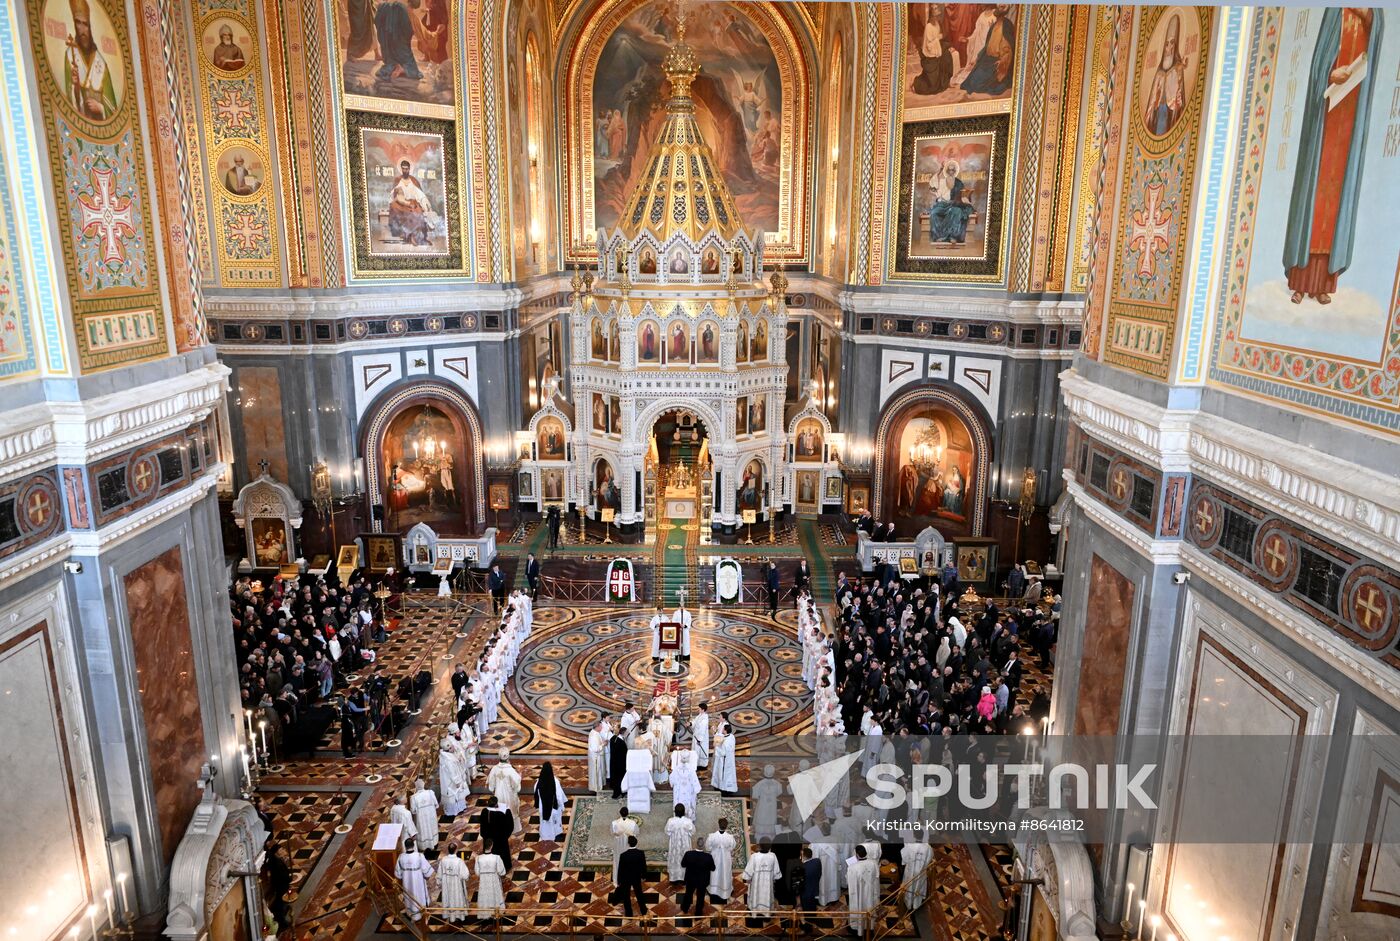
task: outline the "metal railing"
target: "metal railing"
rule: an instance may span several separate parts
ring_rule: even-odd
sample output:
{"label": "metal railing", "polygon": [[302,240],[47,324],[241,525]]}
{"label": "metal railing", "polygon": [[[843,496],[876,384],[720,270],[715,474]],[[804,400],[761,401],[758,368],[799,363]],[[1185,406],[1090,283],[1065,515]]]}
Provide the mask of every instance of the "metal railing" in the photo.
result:
{"label": "metal railing", "polygon": [[611,601],[607,594],[607,582],[603,580],[576,579],[545,575],[540,578],[540,597],[553,602],[585,604],[606,604],[624,607],[634,607],[646,604],[646,583],[639,577],[635,578],[636,602],[625,602]]}
{"label": "metal railing", "polygon": [[[450,909],[430,905],[420,909],[418,920],[408,917],[400,885],[370,859],[367,863],[369,891],[376,907],[420,939],[447,932],[485,941],[501,941],[503,937],[536,935],[551,938],[586,936],[603,937],[701,936],[721,940],[731,937],[786,937],[794,941],[800,938],[848,937],[853,916],[861,919],[860,938],[864,941],[878,941],[900,931],[901,936],[919,934],[914,920],[934,901],[929,887],[937,864],[933,862],[883,896],[868,910],[820,909],[810,912],[788,907],[763,910],[710,905],[707,897],[707,914],[631,915],[610,912],[603,916],[585,914],[580,904],[566,908],[506,906],[495,912],[475,906]],[[907,891],[921,879],[923,883],[923,900],[912,911],[902,904]],[[780,935],[771,930],[775,923],[781,927]]]}

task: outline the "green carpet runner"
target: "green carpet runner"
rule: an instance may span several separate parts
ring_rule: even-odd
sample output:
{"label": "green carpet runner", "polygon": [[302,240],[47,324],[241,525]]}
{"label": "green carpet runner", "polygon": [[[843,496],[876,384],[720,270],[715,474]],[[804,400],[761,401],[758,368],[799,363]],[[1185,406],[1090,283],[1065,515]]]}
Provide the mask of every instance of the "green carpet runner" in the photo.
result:
{"label": "green carpet runner", "polygon": [[830,602],[834,596],[834,584],[830,562],[822,548],[819,521],[803,518],[797,520],[797,531],[800,546],[812,572],[812,593],[818,603]]}
{"label": "green carpet runner", "polygon": [[698,529],[686,530],[687,525],[693,526],[695,521],[687,519],[667,519],[658,526],[655,553],[655,601],[668,609],[677,607],[678,599],[677,591],[682,587],[686,588],[687,606],[697,603],[696,594],[697,588],[695,575],[697,562]]}

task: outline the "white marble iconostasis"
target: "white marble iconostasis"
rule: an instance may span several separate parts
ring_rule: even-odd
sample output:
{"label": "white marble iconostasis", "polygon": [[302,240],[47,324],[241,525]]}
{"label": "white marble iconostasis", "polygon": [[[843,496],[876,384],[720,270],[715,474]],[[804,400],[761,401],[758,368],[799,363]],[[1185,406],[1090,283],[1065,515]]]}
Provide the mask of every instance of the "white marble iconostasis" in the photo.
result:
{"label": "white marble iconostasis", "polygon": [[1303,901],[1325,764],[1313,747],[1332,730],[1337,708],[1337,692],[1193,591],[1188,593],[1169,729],[1170,743],[1163,773],[1165,785],[1154,852],[1147,917],[1160,916],[1162,937],[1172,934],[1182,941],[1239,941],[1294,938]]}
{"label": "white marble iconostasis", "polygon": [[54,584],[0,611],[0,768],[0,792],[17,801],[0,819],[0,927],[22,938],[60,938],[76,927],[84,937],[89,931],[86,909],[94,904],[105,919],[104,893],[111,889],[119,906],[123,892],[111,880],[102,815],[94,785],[93,743],[89,736],[63,586]]}

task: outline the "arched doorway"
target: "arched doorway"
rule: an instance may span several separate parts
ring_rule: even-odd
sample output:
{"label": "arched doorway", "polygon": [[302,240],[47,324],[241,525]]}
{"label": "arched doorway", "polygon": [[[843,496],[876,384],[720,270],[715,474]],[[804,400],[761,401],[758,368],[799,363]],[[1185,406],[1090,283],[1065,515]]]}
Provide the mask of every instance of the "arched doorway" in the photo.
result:
{"label": "arched doorway", "polygon": [[657,460],[664,466],[687,465],[693,468],[700,463],[702,452],[706,450],[708,432],[702,419],[691,409],[677,408],[662,413],[652,426],[652,439],[655,444]]}
{"label": "arched doorway", "polygon": [[920,389],[900,398],[887,409],[881,419],[877,436],[876,513],[880,519],[895,522],[897,535],[908,538],[930,525],[946,536],[984,534],[991,444],[982,420],[961,397],[942,389]]}
{"label": "arched doorway", "polygon": [[432,382],[406,387],[391,395],[374,413],[364,427],[362,450],[369,473],[368,498],[382,508],[381,530],[402,533],[422,522],[441,535],[462,536],[478,533],[484,518],[480,464],[481,446],[480,423],[470,403],[458,393]]}

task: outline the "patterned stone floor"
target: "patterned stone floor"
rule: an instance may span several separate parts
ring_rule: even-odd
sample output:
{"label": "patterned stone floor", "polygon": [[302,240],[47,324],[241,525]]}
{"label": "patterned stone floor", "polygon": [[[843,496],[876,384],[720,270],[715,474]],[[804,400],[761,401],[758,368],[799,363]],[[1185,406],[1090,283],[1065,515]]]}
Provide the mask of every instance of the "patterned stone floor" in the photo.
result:
{"label": "patterned stone floor", "polygon": [[[375,910],[368,892],[366,857],[375,826],[384,820],[396,794],[410,789],[414,778],[435,768],[437,731],[450,720],[450,660],[472,660],[488,634],[485,622],[463,623],[448,612],[426,609],[411,612],[380,650],[380,662],[399,670],[429,662],[437,683],[422,712],[403,733],[401,744],[346,760],[336,750],[288,763],[263,778],[260,794],[288,848],[294,873],[299,939],[364,939],[407,932]],[[593,710],[617,711],[627,691],[652,684],[646,620],[615,610],[542,606],[496,726],[483,746],[484,764],[501,744],[511,747],[528,795],[543,760],[550,760],[571,798],[586,789],[586,767],[580,755]],[[754,614],[697,612],[692,678],[698,694],[716,700],[715,713],[727,708],[740,731],[749,730],[803,728],[809,704],[801,679],[792,612],[782,612],[776,621]],[[514,838],[508,905],[531,914],[503,931],[558,936],[572,931],[596,935],[621,929],[607,874],[561,868],[564,845],[540,842],[532,801],[525,795],[525,831]],[[927,929],[937,941],[994,938],[1000,912],[966,846],[939,847],[939,872]],[[468,812],[444,824],[443,843],[454,838],[479,851],[474,817],[485,802],[483,777],[477,776]],[[655,915],[679,914],[670,885],[648,883],[647,901]],[[906,918],[890,927],[893,938],[917,935]],[[894,889],[899,872],[886,865],[883,891]],[[818,923],[819,933],[841,933],[842,926]],[[565,827],[572,823],[574,800],[565,808]],[[1028,671],[1023,696],[1032,686],[1035,671]]]}

